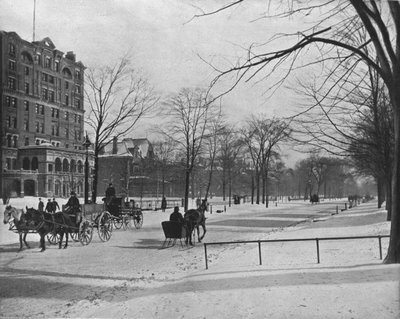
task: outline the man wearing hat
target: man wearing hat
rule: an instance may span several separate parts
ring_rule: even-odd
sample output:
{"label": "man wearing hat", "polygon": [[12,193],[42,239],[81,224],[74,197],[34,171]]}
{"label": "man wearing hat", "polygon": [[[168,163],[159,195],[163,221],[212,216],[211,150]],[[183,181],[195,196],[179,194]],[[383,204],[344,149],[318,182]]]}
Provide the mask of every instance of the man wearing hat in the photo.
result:
{"label": "man wearing hat", "polygon": [[183,225],[184,219],[182,215],[179,211],[179,207],[177,205],[175,208],[174,206],[174,210],[173,212],[170,216],[170,221],[179,222]]}
{"label": "man wearing hat", "polygon": [[80,205],[79,200],[76,196],[76,193],[73,191],[71,191],[71,195],[66,205],[65,206],[65,212],[75,218],[76,223],[78,223],[80,222],[80,218],[78,218],[80,211]]}

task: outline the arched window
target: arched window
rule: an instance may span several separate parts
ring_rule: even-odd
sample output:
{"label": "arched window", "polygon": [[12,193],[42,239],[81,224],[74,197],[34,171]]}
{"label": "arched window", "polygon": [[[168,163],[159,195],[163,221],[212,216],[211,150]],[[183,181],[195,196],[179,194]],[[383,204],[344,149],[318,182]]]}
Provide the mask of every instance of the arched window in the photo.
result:
{"label": "arched window", "polygon": [[69,163],[67,159],[64,159],[63,162],[63,172],[69,172]]}
{"label": "arched window", "polygon": [[70,165],[70,171],[72,172],[76,172],[76,161],[73,159],[72,158]]}
{"label": "arched window", "polygon": [[70,79],[72,78],[72,74],[70,70],[68,68],[64,68],[62,71],[63,75],[68,78]]}
{"label": "arched window", "polygon": [[30,161],[28,157],[25,157],[23,160],[23,170],[30,170]]}
{"label": "arched window", "polygon": [[56,158],[55,163],[55,172],[61,172],[62,168],[62,166],[60,158]]}
{"label": "arched window", "polygon": [[21,58],[23,62],[27,64],[31,64],[33,63],[33,59],[31,55],[28,52],[24,51],[21,54]]}
{"label": "arched window", "polygon": [[37,170],[38,168],[38,161],[37,157],[33,157],[32,160],[32,164],[31,162],[32,168],[32,170]]}
{"label": "arched window", "polygon": [[83,171],[83,165],[82,161],[78,160],[77,165],[78,173],[82,173]]}

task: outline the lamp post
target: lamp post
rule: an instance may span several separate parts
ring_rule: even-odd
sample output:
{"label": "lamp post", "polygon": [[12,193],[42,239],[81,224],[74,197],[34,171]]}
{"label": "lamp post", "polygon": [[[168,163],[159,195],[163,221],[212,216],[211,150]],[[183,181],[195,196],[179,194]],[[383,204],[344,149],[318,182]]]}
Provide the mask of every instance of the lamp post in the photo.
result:
{"label": "lamp post", "polygon": [[88,202],[89,184],[88,178],[89,176],[89,169],[88,154],[88,150],[91,144],[91,143],[86,132],[85,140],[83,144],[83,147],[84,145],[86,151],[85,166],[84,175],[85,173],[85,186],[84,203],[87,204]]}

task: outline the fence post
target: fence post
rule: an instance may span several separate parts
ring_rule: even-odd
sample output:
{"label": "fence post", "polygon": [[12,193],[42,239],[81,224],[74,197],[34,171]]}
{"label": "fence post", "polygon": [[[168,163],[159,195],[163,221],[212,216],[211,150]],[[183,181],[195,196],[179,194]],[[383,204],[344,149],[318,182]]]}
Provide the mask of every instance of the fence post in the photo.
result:
{"label": "fence post", "polygon": [[338,206],[336,204],[336,214],[338,214],[339,210],[338,211]]}
{"label": "fence post", "polygon": [[347,203],[345,203],[345,209],[343,210],[347,210]]}
{"label": "fence post", "polygon": [[204,243],[205,256],[205,260],[206,270],[208,270],[208,264],[207,249],[207,245],[208,244]]}
{"label": "fence post", "polygon": [[258,241],[259,255],[259,264],[262,265],[262,261],[261,250],[261,241]]}
{"label": "fence post", "polygon": [[316,242],[317,254],[317,262],[319,265],[320,261],[319,246],[319,240],[320,239],[316,238]]}
{"label": "fence post", "polygon": [[381,236],[379,235],[378,234],[379,246],[380,260],[382,260],[382,251]]}

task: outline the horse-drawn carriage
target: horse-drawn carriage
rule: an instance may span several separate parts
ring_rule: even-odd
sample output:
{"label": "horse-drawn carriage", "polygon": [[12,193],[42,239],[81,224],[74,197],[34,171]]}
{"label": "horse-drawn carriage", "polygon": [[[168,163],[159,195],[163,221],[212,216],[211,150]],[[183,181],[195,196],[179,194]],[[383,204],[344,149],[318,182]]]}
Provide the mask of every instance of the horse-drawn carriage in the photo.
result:
{"label": "horse-drawn carriage", "polygon": [[135,206],[134,200],[126,201],[124,197],[114,197],[109,200],[108,205],[105,199],[105,208],[109,213],[109,217],[111,218],[116,229],[133,229],[134,226],[137,230],[141,228],[143,224],[143,214],[141,209]]}
{"label": "horse-drawn carriage", "polygon": [[20,249],[22,249],[22,243],[29,247],[25,240],[27,233],[37,233],[41,236],[40,243],[40,247],[45,251],[45,235],[50,244],[54,244],[58,243],[61,249],[63,236],[66,234],[66,243],[64,248],[68,246],[68,233],[73,240],[81,242],[82,245],[87,245],[92,241],[93,235],[93,229],[96,228],[100,239],[103,241],[107,241],[111,238],[113,227],[119,228],[124,227],[124,229],[131,228],[140,228],[143,223],[143,215],[141,210],[126,202],[121,198],[115,198],[113,202],[108,204],[88,204],[80,205],[80,211],[74,216],[70,215],[65,212],[57,212],[53,214],[45,212],[40,212],[33,208],[26,208],[26,213],[24,210],[15,208],[11,206],[7,206],[4,212],[4,223],[10,223],[10,230],[20,234]]}

